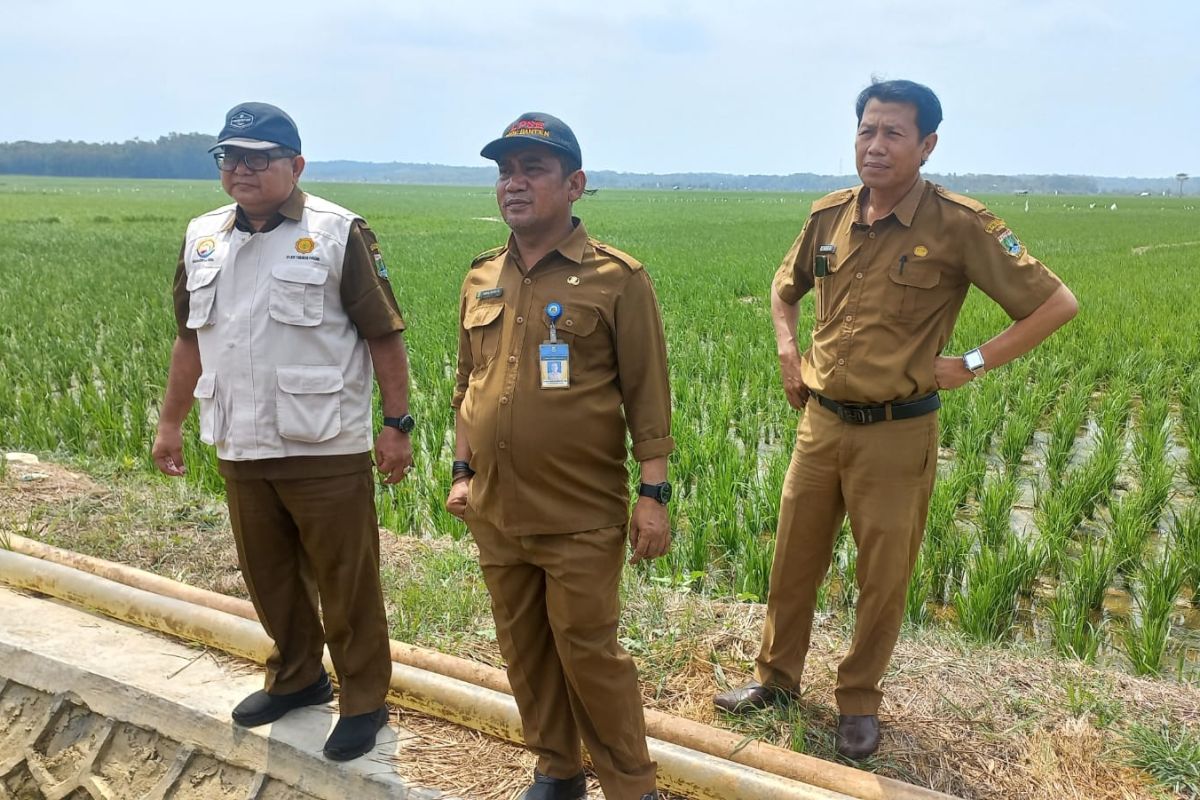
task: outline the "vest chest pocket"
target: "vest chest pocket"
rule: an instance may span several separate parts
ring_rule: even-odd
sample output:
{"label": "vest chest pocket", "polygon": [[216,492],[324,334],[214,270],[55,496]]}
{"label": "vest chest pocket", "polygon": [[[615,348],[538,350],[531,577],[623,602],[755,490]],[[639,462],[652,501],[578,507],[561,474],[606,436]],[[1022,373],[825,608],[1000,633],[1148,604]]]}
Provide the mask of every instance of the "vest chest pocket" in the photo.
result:
{"label": "vest chest pocket", "polygon": [[889,271],[889,291],[885,301],[886,305],[885,318],[902,321],[918,321],[933,311],[937,307],[941,294],[937,289],[941,281],[941,268],[936,262],[926,261],[912,261],[907,259],[892,266]]}
{"label": "vest chest pocket", "polygon": [[190,329],[198,329],[213,324],[215,299],[217,287],[216,279],[221,269],[206,267],[194,269],[187,275],[186,288],[189,294],[189,316],[185,326]]}
{"label": "vest chest pocket", "polygon": [[501,338],[503,302],[491,302],[477,304],[467,308],[464,315],[463,326],[467,331],[470,339],[473,370],[477,370],[491,362],[498,352]]}
{"label": "vest chest pocket", "polygon": [[340,393],[343,387],[343,375],[338,367],[297,365],[277,367],[276,417],[279,433],[282,438],[303,442],[314,443],[326,441],[335,437],[341,432],[340,405]]}
{"label": "vest chest pocket", "polygon": [[300,264],[278,264],[273,267],[269,299],[269,312],[271,317],[277,321],[285,324],[310,327],[319,325],[323,317],[324,287],[328,277],[328,270]]}

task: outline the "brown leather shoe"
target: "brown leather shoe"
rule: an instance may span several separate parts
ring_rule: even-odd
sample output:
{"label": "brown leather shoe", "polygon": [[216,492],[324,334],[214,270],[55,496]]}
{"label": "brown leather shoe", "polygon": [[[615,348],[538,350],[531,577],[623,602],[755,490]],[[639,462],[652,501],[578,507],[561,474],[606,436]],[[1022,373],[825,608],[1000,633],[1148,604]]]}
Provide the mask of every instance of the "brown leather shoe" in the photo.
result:
{"label": "brown leather shoe", "polygon": [[756,681],[752,681],[746,685],[720,693],[714,696],[714,705],[718,708],[733,714],[744,713],[748,711],[766,708],[776,703],[784,694],[783,690],[769,686],[764,686]]}
{"label": "brown leather shoe", "polygon": [[878,717],[873,715],[839,715],[836,746],[838,753],[852,760],[859,760],[874,754],[880,745],[880,731]]}

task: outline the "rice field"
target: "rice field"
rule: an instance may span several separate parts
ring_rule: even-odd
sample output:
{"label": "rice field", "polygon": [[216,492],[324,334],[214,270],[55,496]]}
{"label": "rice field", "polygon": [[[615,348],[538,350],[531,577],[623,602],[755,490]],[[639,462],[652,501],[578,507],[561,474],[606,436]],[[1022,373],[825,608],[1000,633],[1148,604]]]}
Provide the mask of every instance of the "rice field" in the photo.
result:
{"label": "rice field", "polygon": [[[1082,304],[1079,317],[1034,354],[944,397],[939,478],[905,614],[909,625],[957,627],[978,641],[1034,640],[1064,658],[1110,662],[1137,674],[1200,678],[1200,396],[1199,209],[1195,200],[1152,198],[1096,198],[982,197],[1072,287]],[[646,262],[655,281],[666,324],[674,394],[677,450],[672,459],[674,544],[668,556],[640,568],[656,581],[717,598],[759,602],[767,596],[776,512],[798,418],[781,395],[769,315],[769,282],[776,266],[802,224],[813,196],[795,194],[602,191],[576,205],[590,232]],[[168,292],[186,220],[226,201],[216,182],[54,180],[0,176],[0,450],[29,450],[48,458],[97,463],[159,481],[148,457],[174,329]],[[429,537],[466,535],[465,528],[442,509],[452,458],[452,391],[458,287],[473,254],[503,242],[507,234],[487,188],[312,184],[309,190],[363,213],[378,234],[409,329],[417,469],[401,487],[380,489],[381,522],[390,529]],[[1008,322],[1000,308],[973,291],[949,348],[960,353],[990,338]],[[853,606],[855,596],[853,539],[842,535],[820,603],[831,614]],[[215,494],[222,491],[213,453],[198,444],[193,423],[186,438],[187,481]],[[812,322],[811,299],[801,309],[801,331]]]}

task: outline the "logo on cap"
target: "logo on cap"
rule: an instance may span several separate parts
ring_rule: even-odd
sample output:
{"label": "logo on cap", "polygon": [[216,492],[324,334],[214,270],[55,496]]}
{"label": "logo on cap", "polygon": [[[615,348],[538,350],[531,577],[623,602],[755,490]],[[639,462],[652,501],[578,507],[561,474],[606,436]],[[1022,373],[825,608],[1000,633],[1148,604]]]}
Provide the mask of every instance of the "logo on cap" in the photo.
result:
{"label": "logo on cap", "polygon": [[547,138],[551,136],[550,132],[546,130],[545,122],[538,120],[519,120],[511,125],[505,135],[505,137],[522,136],[535,136]]}
{"label": "logo on cap", "polygon": [[251,114],[243,110],[229,119],[229,126],[238,129],[244,129],[250,127],[255,121],[255,117]]}

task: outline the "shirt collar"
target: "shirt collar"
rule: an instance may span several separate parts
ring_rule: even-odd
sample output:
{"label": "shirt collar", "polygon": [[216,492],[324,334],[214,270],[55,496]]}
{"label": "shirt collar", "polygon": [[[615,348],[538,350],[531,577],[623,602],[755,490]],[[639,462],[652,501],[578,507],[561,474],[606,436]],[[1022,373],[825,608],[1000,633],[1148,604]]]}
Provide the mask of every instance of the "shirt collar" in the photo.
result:
{"label": "shirt collar", "polygon": [[[297,221],[301,220],[304,208],[306,194],[296,185],[289,196],[259,232],[265,233],[275,229],[286,220]],[[237,206],[234,214],[226,224],[225,230],[229,231],[236,227],[239,230],[251,233],[255,232],[241,207]]]}
{"label": "shirt collar", "polygon": [[[918,207],[927,187],[927,181],[922,178],[918,178],[914,185],[895,207],[888,216],[894,216],[896,220],[906,227],[911,227],[914,218]],[[864,186],[860,185],[853,189],[853,222],[859,224],[865,224],[862,217],[862,205]]]}
{"label": "shirt collar", "polygon": [[916,211],[925,192],[927,183],[924,179],[918,178],[914,185],[900,202],[896,206],[892,212],[896,219],[906,227],[911,227]]}
{"label": "shirt collar", "polygon": [[[582,264],[588,245],[588,237],[585,227],[580,218],[572,216],[573,230],[558,243],[550,253],[557,253],[568,260],[576,264]],[[525,265],[521,262],[517,245],[514,237],[510,234],[507,253],[525,271],[536,265]]]}

